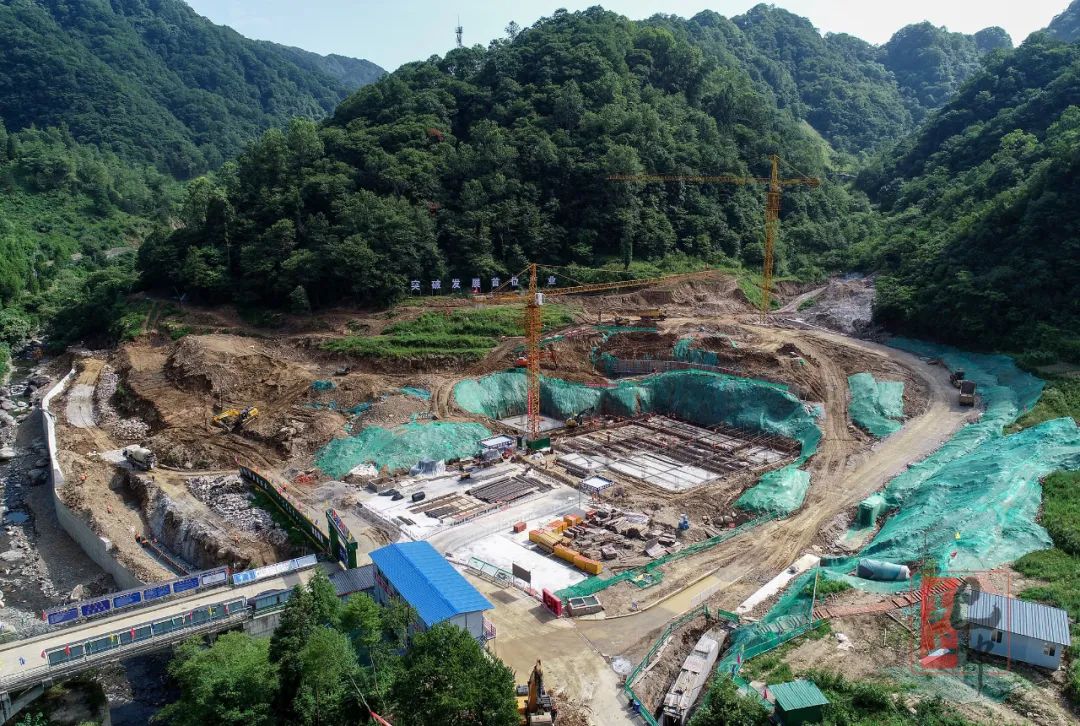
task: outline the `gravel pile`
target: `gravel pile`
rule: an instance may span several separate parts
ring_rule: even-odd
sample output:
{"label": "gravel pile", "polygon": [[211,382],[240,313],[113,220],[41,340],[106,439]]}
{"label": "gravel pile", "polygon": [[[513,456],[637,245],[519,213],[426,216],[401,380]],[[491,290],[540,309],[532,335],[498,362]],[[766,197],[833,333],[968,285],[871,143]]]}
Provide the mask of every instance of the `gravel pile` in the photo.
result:
{"label": "gravel pile", "polygon": [[239,476],[234,474],[220,477],[194,477],[187,479],[186,484],[192,495],[205,504],[233,526],[241,530],[260,534],[260,536],[274,546],[284,545],[288,539],[286,532],[276,525],[268,511],[252,506],[248,486]]}
{"label": "gravel pile", "polygon": [[119,376],[112,368],[106,365],[102,370],[94,396],[99,419],[99,425],[115,438],[124,441],[135,441],[144,439],[150,432],[150,426],[139,418],[122,418],[112,405],[111,401],[118,388]]}

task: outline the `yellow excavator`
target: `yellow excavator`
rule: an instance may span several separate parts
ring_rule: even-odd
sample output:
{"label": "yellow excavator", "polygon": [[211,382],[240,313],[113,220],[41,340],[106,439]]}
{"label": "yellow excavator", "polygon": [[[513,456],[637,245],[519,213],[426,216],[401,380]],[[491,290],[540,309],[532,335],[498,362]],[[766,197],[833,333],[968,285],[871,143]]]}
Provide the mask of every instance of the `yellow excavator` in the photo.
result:
{"label": "yellow excavator", "polygon": [[222,411],[213,417],[212,422],[215,425],[228,431],[234,431],[244,426],[251,420],[259,415],[258,409],[254,407],[247,407],[243,409],[227,409]]}
{"label": "yellow excavator", "polygon": [[543,672],[541,661],[537,660],[527,684],[518,686],[517,691],[518,709],[522,726],[546,726],[555,724],[557,714],[552,705],[551,696],[545,690],[543,684]]}

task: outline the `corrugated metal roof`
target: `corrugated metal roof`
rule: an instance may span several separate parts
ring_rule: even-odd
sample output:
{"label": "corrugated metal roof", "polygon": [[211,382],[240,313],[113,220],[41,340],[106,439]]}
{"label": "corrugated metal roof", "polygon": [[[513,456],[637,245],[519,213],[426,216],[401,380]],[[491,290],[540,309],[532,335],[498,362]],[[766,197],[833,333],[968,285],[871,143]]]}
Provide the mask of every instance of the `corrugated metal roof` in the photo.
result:
{"label": "corrugated metal roof", "polygon": [[359,567],[347,570],[334,572],[329,578],[336,590],[338,597],[343,597],[358,592],[375,589],[374,565],[367,564]]}
{"label": "corrugated metal roof", "polygon": [[492,609],[493,605],[471,585],[426,541],[419,541],[389,545],[374,551],[370,555],[373,562],[404,599],[415,609],[420,617],[428,627],[460,614]]}
{"label": "corrugated metal roof", "polygon": [[805,680],[798,680],[790,682],[767,687],[773,695],[777,704],[785,711],[791,711],[818,706],[827,705],[829,701],[813,682]]}
{"label": "corrugated metal roof", "polygon": [[968,620],[971,624],[1067,646],[1071,644],[1069,620],[1066,611],[1039,603],[978,591],[978,596],[974,597],[968,608]]}

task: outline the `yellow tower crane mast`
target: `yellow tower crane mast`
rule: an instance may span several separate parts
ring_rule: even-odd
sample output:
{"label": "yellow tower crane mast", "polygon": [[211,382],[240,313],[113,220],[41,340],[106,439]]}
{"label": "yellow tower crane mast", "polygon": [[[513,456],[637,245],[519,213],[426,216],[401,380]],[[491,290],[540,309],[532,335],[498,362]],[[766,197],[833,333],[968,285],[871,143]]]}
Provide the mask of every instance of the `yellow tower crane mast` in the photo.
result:
{"label": "yellow tower crane mast", "polygon": [[[635,279],[553,288],[541,292],[538,285],[538,269],[542,266],[531,262],[527,267],[528,283],[524,320],[524,331],[526,339],[527,394],[526,398],[527,438],[531,442],[539,439],[540,415],[540,376],[542,321],[542,308],[546,298],[575,294],[611,291],[694,278],[714,273],[709,270],[642,279]],[[521,303],[521,293],[507,293],[505,284],[487,295],[473,295],[472,301],[482,304]]]}
{"label": "yellow tower crane mast", "polygon": [[734,184],[739,185],[766,184],[768,188],[766,204],[764,256],[761,309],[764,315],[770,311],[775,246],[779,220],[782,189],[789,186],[801,186],[818,187],[821,182],[817,177],[801,176],[786,178],[781,178],[779,171],[781,161],[779,156],[774,154],[770,157],[771,165],[771,173],[769,177],[743,177],[731,175],[700,176],[688,175],[610,175],[607,180],[655,183],[665,183],[678,182],[708,184]]}

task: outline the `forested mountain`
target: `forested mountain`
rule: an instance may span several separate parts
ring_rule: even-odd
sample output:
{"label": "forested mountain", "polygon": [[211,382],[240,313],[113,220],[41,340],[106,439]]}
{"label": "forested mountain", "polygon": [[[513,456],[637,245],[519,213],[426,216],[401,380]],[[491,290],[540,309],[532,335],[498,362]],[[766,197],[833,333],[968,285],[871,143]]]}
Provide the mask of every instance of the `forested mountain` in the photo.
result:
{"label": "forested mountain", "polygon": [[249,40],[228,28],[214,25],[179,0],[0,0],[0,116],[10,131],[30,127],[65,126],[79,143],[98,145],[134,162],[147,162],[184,179],[220,165],[270,126],[283,125],[293,117],[323,117],[351,90],[382,75],[382,70],[366,61],[317,55],[271,43]]}
{"label": "forested mountain", "polygon": [[1080,0],[1074,0],[1067,9],[1053,19],[1045,31],[1053,37],[1066,42],[1074,42],[1080,39]]}
{"label": "forested mountain", "polygon": [[[64,129],[31,129],[8,133],[0,122],[0,347],[23,339],[43,323],[49,323],[57,342],[108,330],[122,315],[124,296],[136,286],[133,271],[134,247],[156,226],[172,218],[172,203],[178,184],[151,167],[132,167],[109,152],[78,144]],[[6,357],[0,349],[0,369]]]}
{"label": "forested mountain", "polygon": [[1036,33],[1013,53],[991,58],[986,68],[921,129],[860,175],[858,183],[879,205],[886,218],[882,238],[866,247],[866,263],[880,270],[878,313],[882,321],[911,332],[978,347],[1042,348],[1080,360],[1080,219],[1076,205],[1080,189],[1080,48]]}
{"label": "forested mountain", "polygon": [[[596,7],[581,13],[561,12],[487,48],[459,48],[441,57],[409,64],[344,101],[323,128],[298,120],[285,132],[274,130],[221,171],[218,182],[193,185],[182,230],[144,244],[139,263],[149,283],[186,290],[204,297],[281,304],[293,294],[315,304],[384,302],[406,293],[411,278],[504,276],[530,260],[552,263],[653,260],[679,252],[717,261],[761,262],[764,192],[761,188],[608,181],[609,175],[714,171],[760,175],[767,170],[768,154],[780,153],[794,171],[829,176],[829,147],[757,85],[746,67],[728,54],[680,38],[657,22],[634,22]],[[850,243],[867,235],[868,204],[838,183],[815,189],[792,189],[784,196],[783,231],[778,253],[780,270],[812,271],[839,266]]]}
{"label": "forested mountain", "polygon": [[[1000,28],[988,28],[972,36],[949,32],[926,22],[901,28],[885,45],[878,47],[846,34],[821,35],[807,19],[773,6],[759,5],[732,20],[748,41],[752,52],[741,56],[775,92],[781,106],[791,108],[841,151],[865,151],[915,128],[930,112],[944,104],[980,66],[980,57],[995,49],[1012,47],[1008,34]],[[689,23],[689,33],[702,44],[725,44],[729,31],[716,32],[726,21],[710,11],[695,16]]]}

